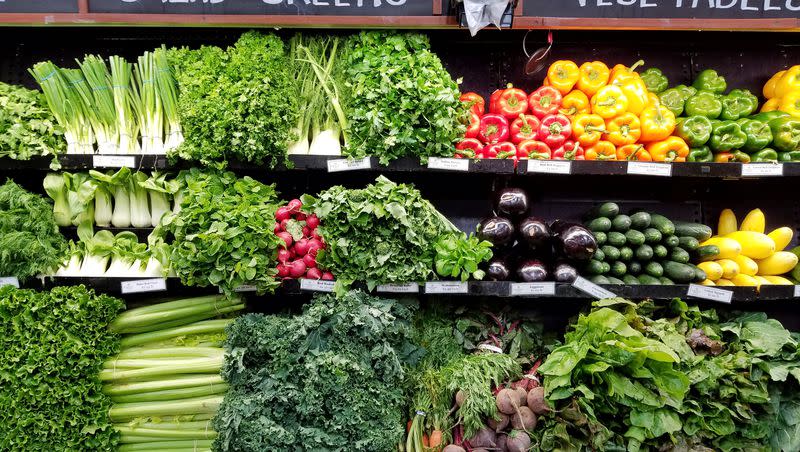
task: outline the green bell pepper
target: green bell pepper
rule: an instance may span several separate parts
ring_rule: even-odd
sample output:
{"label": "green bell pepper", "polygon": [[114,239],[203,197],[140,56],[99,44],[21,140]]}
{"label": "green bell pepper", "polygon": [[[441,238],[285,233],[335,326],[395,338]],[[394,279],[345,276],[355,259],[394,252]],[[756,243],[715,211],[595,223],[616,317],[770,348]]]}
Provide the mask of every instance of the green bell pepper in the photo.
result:
{"label": "green bell pepper", "polygon": [[773,149],[769,148],[765,148],[757,152],[751,156],[751,162],[767,162],[778,163],[778,153]]}
{"label": "green bell pepper", "polygon": [[682,139],[692,148],[700,147],[706,144],[711,137],[712,129],[711,120],[704,116],[693,116],[686,118],[679,118],[674,134]]}
{"label": "green bell pepper", "polygon": [[765,123],[760,121],[743,118],[736,121],[740,126],[741,130],[746,134],[747,140],[742,150],[749,153],[756,152],[767,147],[773,140],[773,136],[770,127]]}
{"label": "green bell pepper", "polygon": [[784,152],[778,153],[778,160],[781,162],[800,162],[800,151],[791,151],[789,152]]}
{"label": "green bell pepper", "polygon": [[736,120],[750,115],[758,108],[758,99],[748,90],[735,89],[722,98],[722,109],[720,118],[724,120]]}
{"label": "green bell pepper", "polygon": [[746,143],[747,137],[736,122],[732,121],[714,121],[712,129],[712,134],[709,143],[710,148],[716,152],[720,152],[738,150]]}
{"label": "green bell pepper", "polygon": [[704,116],[711,119],[715,119],[719,117],[722,111],[722,103],[719,96],[709,91],[699,91],[697,94],[691,97],[685,102],[684,111],[687,116]]}
{"label": "green bell pepper", "polygon": [[676,88],[671,88],[659,94],[659,98],[662,106],[663,106],[669,110],[677,117],[683,113],[685,101],[684,94]]}
{"label": "green bell pepper", "polygon": [[781,117],[783,118],[773,119],[768,123],[773,135],[773,147],[780,151],[787,152],[800,150],[800,121],[791,117]]}
{"label": "green bell pepper", "polygon": [[649,91],[657,94],[667,90],[669,83],[668,79],[659,68],[649,68],[640,74],[641,79],[643,80],[648,90]]}
{"label": "green bell pepper", "polygon": [[700,72],[692,85],[698,90],[703,91],[703,90],[721,94],[725,92],[727,88],[727,84],[725,78],[712,69],[707,69]]}
{"label": "green bell pepper", "polygon": [[764,112],[749,116],[748,119],[757,120],[763,122],[768,122],[774,119],[782,118],[791,116],[787,113],[782,111],[776,110],[774,111]]}
{"label": "green bell pepper", "polygon": [[687,158],[687,162],[713,162],[713,154],[708,146],[702,146],[695,148],[691,148]]}
{"label": "green bell pepper", "polygon": [[691,86],[683,85],[676,85],[678,86],[674,87],[676,89],[683,95],[684,101],[693,96],[699,91],[695,88]]}

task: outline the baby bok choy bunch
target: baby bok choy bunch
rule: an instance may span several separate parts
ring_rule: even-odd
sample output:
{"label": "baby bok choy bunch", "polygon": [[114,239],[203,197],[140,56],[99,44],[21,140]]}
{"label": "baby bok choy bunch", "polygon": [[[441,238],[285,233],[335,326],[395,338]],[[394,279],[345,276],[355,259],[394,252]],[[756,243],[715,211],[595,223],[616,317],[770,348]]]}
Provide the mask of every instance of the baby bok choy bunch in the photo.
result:
{"label": "baby bok choy bunch", "polygon": [[212,425],[212,421],[229,387],[221,375],[224,353],[225,328],[233,319],[217,319],[223,316],[229,316],[246,308],[241,298],[213,295],[165,302],[132,309],[120,315],[110,326],[111,331],[122,334],[120,355],[106,361],[100,375],[104,392],[113,402],[110,414],[114,427],[120,434],[120,451],[149,450],[177,450],[210,451],[217,434]]}
{"label": "baby bok choy bunch", "polygon": [[164,264],[165,258],[159,246],[150,247],[146,244],[138,242],[138,237],[133,232],[127,231],[121,232],[115,235],[107,230],[102,230],[93,235],[90,228],[79,228],[78,233],[80,242],[70,242],[70,251],[69,260],[56,272],[56,276],[69,277],[120,277],[125,278],[148,277],[163,277],[168,266]]}

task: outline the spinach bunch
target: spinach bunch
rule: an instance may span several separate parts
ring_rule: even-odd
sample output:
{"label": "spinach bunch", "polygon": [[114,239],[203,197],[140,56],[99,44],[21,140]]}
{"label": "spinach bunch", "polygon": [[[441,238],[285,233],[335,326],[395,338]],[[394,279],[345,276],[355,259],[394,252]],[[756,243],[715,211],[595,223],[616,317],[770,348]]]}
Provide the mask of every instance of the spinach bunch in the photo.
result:
{"label": "spinach bunch", "polygon": [[47,155],[53,155],[64,152],[66,147],[63,130],[57,123],[40,92],[0,82],[0,156],[7,157],[18,160],[27,160],[34,156]]}
{"label": "spinach bunch", "polygon": [[107,328],[123,308],[123,303],[118,299],[103,295],[98,295],[82,286],[58,287],[48,291],[21,290],[6,286],[0,289],[0,433],[0,450],[27,452],[40,451],[116,451],[117,435],[109,419],[110,399],[103,394],[99,375],[105,360],[119,352],[119,338]]}

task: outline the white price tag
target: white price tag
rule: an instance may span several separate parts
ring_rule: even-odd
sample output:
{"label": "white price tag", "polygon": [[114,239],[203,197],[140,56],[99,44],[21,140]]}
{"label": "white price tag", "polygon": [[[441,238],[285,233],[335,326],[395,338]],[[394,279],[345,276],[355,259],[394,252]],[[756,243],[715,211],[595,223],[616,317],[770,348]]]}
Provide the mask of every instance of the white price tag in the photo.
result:
{"label": "white price tag", "polygon": [[617,296],[617,295],[599,286],[584,278],[579,276],[572,284],[572,286],[581,291],[598,299],[612,298]]}
{"label": "white price tag", "polygon": [[540,160],[534,159],[532,160],[528,160],[527,167],[528,173],[565,174],[566,175],[571,174],[571,161],[555,160]]}
{"label": "white price tag", "polygon": [[469,171],[470,160],[468,159],[444,158],[432,157],[429,158],[427,167],[430,169],[434,169],[465,172]]}
{"label": "white price tag", "polygon": [[425,287],[425,294],[469,294],[468,282],[439,281],[441,282],[426,282]]}
{"label": "white price tag", "polygon": [[371,169],[371,157],[365,157],[360,159],[336,159],[327,161],[328,173],[336,172],[362,170]]}
{"label": "white price tag", "polygon": [[234,292],[240,293],[247,292],[255,292],[257,291],[257,287],[253,285],[240,285],[234,289]]}
{"label": "white price tag", "polygon": [[166,291],[167,289],[166,284],[166,280],[162,278],[156,278],[152,279],[148,279],[127,281],[121,281],[121,294],[127,294],[151,292]]}
{"label": "white price tag", "polygon": [[741,165],[742,169],[741,175],[744,177],[761,176],[783,176],[783,164],[763,163],[750,163]]}
{"label": "white price tag", "polygon": [[419,293],[419,284],[415,283],[408,283],[404,284],[385,284],[377,286],[377,292],[390,293]]}
{"label": "white price tag", "polygon": [[800,285],[795,285],[794,288],[794,297],[796,298],[800,298]]}
{"label": "white price tag", "polygon": [[125,167],[132,168],[136,168],[136,160],[135,156],[107,155],[93,155],[93,167],[98,168],[121,168]]}
{"label": "white price tag", "polygon": [[0,277],[0,287],[4,286],[11,285],[17,288],[19,288],[19,281],[17,277]]}
{"label": "white price tag", "polygon": [[331,280],[322,280],[304,279],[300,279],[300,289],[305,291],[326,292],[333,292],[335,282]]}
{"label": "white price tag", "polygon": [[632,161],[627,164],[627,174],[653,176],[670,177],[672,174],[672,165],[668,163],[642,162]]}
{"label": "white price tag", "polygon": [[533,283],[512,283],[510,295],[513,296],[550,296],[555,295],[555,282],[535,282]]}
{"label": "white price tag", "polygon": [[687,296],[728,304],[731,304],[733,292],[729,290],[726,290],[713,287],[694,284],[690,284],[687,292]]}

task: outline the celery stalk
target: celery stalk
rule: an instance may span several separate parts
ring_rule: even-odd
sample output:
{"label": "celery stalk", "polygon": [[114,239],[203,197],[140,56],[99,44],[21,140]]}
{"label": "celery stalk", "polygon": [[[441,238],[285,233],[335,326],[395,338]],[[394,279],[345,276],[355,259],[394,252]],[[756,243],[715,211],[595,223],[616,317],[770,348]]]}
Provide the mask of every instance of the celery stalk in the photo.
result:
{"label": "celery stalk", "polygon": [[116,331],[119,333],[132,334],[145,333],[177,327],[210,319],[233,312],[244,310],[246,305],[242,303],[211,311],[183,318],[181,318],[171,321],[154,324],[138,327],[131,327]]}
{"label": "celery stalk", "polygon": [[225,329],[232,321],[230,320],[212,320],[195,323],[191,325],[160,331],[149,332],[126,337],[121,340],[121,348],[126,348],[153,342],[163,341],[181,336],[214,333],[222,333]]}
{"label": "celery stalk", "polygon": [[193,360],[175,361],[162,365],[145,368],[129,369],[124,370],[110,369],[104,369],[99,374],[100,381],[118,381],[136,379],[151,378],[184,374],[208,373],[219,372],[224,362],[224,357]]}
{"label": "celery stalk", "polygon": [[188,451],[197,451],[210,448],[214,440],[184,440],[182,441],[159,441],[146,443],[128,444],[121,445],[118,452],[160,451],[171,451],[175,450]]}
{"label": "celery stalk", "polygon": [[225,393],[229,389],[229,384],[220,384],[216,386],[210,385],[188,388],[159,391],[147,392],[136,394],[110,397],[114,403],[129,403],[144,402],[160,400],[178,400],[206,396],[211,396]]}
{"label": "celery stalk", "polygon": [[239,300],[216,300],[210,303],[199,303],[193,306],[189,306],[175,309],[155,312],[140,312],[130,311],[130,315],[125,316],[121,315],[110,325],[111,331],[122,331],[126,329],[156,324],[175,320],[184,319],[187,317],[209,312],[213,312],[219,309],[226,308],[239,302]]}
{"label": "celery stalk", "polygon": [[154,441],[153,437],[164,440],[187,439],[213,439],[217,437],[218,433],[211,429],[201,429],[197,430],[183,429],[166,430],[158,429],[151,429],[135,427],[124,427],[115,427],[122,435],[122,443],[130,442],[125,440],[125,435],[134,435],[140,437],[151,437],[150,441]]}
{"label": "celery stalk", "polygon": [[112,397],[119,395],[137,394],[147,392],[195,387],[203,385],[221,385],[225,383],[221,375],[205,375],[201,376],[195,375],[189,375],[187,376],[177,376],[169,379],[152,381],[110,384],[103,387],[103,392]]}
{"label": "celery stalk", "polygon": [[215,414],[223,400],[222,396],[187,399],[178,401],[161,401],[151,402],[116,404],[108,411],[112,421],[117,422],[133,419],[144,416],[186,415],[210,413]]}

